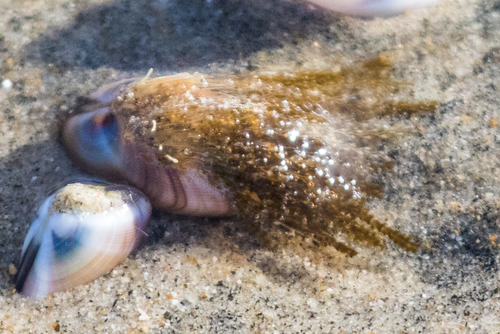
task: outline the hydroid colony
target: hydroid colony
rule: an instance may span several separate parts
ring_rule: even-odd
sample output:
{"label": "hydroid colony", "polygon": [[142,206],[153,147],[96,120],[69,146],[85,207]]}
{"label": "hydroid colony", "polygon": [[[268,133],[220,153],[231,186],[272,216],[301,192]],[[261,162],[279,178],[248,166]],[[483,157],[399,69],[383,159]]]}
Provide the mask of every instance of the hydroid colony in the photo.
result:
{"label": "hydroid colony", "polygon": [[[356,255],[356,245],[383,247],[386,237],[407,250],[414,251],[418,248],[408,237],[378,221],[368,212],[365,203],[368,196],[381,197],[382,185],[373,181],[372,177],[376,169],[389,166],[390,162],[370,153],[370,147],[387,139],[392,130],[371,129],[369,119],[393,115],[407,115],[435,110],[435,102],[409,102],[401,99],[402,95],[408,98],[409,85],[391,80],[391,66],[380,58],[337,71],[302,71],[297,73],[283,74],[233,76],[221,78],[186,74],[142,80],[132,85],[127,84],[118,98],[110,104],[108,112],[116,116],[122,140],[140,147],[134,154],[142,159],[166,166],[182,174],[193,170],[213,188],[224,194],[228,209],[220,215],[238,214],[251,233],[258,236],[266,247],[275,248],[296,237],[311,240],[310,245],[321,246],[329,245],[350,256]],[[122,172],[124,181],[141,189],[159,207],[164,207],[155,200],[159,192],[140,185]]]}

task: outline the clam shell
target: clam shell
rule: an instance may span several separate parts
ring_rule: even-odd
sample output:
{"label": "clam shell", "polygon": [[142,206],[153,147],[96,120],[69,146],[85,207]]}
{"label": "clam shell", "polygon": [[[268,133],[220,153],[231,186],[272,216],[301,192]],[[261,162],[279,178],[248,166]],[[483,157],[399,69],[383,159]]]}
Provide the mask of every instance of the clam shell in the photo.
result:
{"label": "clam shell", "polygon": [[92,94],[83,108],[85,112],[70,117],[62,127],[62,141],[69,155],[78,167],[89,173],[113,182],[129,184],[141,190],[149,199],[154,207],[173,213],[203,216],[227,216],[236,213],[227,191],[221,181],[214,182],[210,178],[211,172],[196,164],[175,164],[166,165],[157,160],[151,148],[137,140],[132,140],[130,135],[124,134],[128,121],[126,116],[111,110],[115,102],[132,93],[132,87],[139,96],[174,96],[189,93],[192,88],[202,82],[202,76],[198,74],[192,75],[184,73],[166,77],[123,80],[113,84],[105,85]]}
{"label": "clam shell", "polygon": [[354,0],[307,0],[325,8],[338,12],[349,14],[365,16],[388,16],[398,14],[403,12],[406,10],[436,4],[439,0],[384,0],[378,1]]}
{"label": "clam shell", "polygon": [[143,234],[142,230],[151,213],[151,207],[147,199],[138,191],[124,185],[99,185],[75,183],[70,184],[48,197],[41,205],[36,219],[30,227],[24,243],[16,283],[16,289],[26,296],[41,298],[52,292],[63,291],[91,281],[107,273],[126,258],[136,245]]}

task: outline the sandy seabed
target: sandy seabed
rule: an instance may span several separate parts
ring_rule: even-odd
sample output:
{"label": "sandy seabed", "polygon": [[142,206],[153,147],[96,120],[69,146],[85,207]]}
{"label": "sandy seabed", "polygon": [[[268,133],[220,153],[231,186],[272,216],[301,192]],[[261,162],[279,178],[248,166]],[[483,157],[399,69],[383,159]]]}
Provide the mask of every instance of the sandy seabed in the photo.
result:
{"label": "sandy seabed", "polygon": [[[0,333],[131,333],[142,332],[161,333],[252,332],[267,333],[500,333],[499,247],[500,227],[500,92],[500,1],[442,0],[439,5],[385,19],[362,19],[324,11],[304,3],[273,0],[180,1],[172,0],[140,1],[0,1],[0,81],[7,79],[14,83],[11,89],[0,88]],[[438,109],[431,115],[397,119],[411,132],[382,150],[394,160],[394,168],[385,178],[384,198],[367,201],[372,213],[379,220],[421,240],[421,249],[415,254],[407,253],[389,243],[385,250],[363,248],[354,259],[335,253],[328,265],[316,259],[313,253],[285,250],[270,252],[240,229],[235,221],[211,221],[156,213],[148,229],[149,237],[139,250],[109,274],[89,284],[39,300],[26,299],[15,292],[11,273],[37,205],[53,190],[77,174],[56,141],[56,114],[69,108],[78,96],[88,94],[104,83],[126,77],[143,75],[151,66],[160,74],[187,72],[229,73],[240,70],[267,71],[334,68],[381,56],[393,64],[393,75],[412,84],[416,99],[438,101]],[[392,125],[396,120],[378,120]]]}

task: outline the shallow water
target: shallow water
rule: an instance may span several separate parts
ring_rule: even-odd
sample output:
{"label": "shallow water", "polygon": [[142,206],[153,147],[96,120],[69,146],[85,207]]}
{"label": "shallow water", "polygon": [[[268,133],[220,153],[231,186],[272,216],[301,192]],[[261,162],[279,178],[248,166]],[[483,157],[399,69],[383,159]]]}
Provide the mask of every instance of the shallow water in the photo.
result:
{"label": "shallow water", "polygon": [[[128,2],[103,2],[31,1],[29,10],[20,2],[0,1],[0,60],[0,77],[14,82],[11,91],[0,90],[0,289],[0,328],[8,332],[50,332],[56,329],[81,332],[228,332],[366,332],[495,332],[499,324],[498,290],[499,182],[498,126],[500,97],[497,92],[500,58],[498,50],[500,12],[496,1],[442,1],[438,6],[387,19],[359,19],[314,9],[308,5],[282,1],[259,1],[195,2],[189,6],[179,2],[153,1],[140,4]],[[397,126],[408,131],[399,139],[377,145],[379,155],[393,161],[392,169],[379,176],[384,186],[384,197],[368,199],[367,206],[378,221],[421,241],[418,253],[408,253],[387,241],[387,249],[361,248],[357,257],[349,258],[338,252],[321,253],[307,248],[269,252],[236,222],[199,219],[156,213],[148,231],[149,237],[141,249],[110,274],[92,283],[36,302],[14,294],[8,266],[17,261],[25,234],[36,206],[57,183],[77,174],[56,142],[56,115],[66,113],[80,95],[87,95],[103,83],[126,77],[142,76],[151,65],[162,75],[181,71],[223,74],[251,71],[263,72],[341,69],[378,56],[388,60],[394,68],[391,77],[411,83],[414,99],[437,101],[437,110],[425,116],[373,118],[367,123],[375,128]]]}

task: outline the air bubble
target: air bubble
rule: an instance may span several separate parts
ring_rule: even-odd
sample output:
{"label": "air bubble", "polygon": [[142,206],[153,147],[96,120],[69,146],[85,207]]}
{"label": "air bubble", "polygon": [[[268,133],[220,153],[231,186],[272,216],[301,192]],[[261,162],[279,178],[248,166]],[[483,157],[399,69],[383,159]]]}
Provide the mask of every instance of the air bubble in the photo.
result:
{"label": "air bubble", "polygon": [[326,154],[327,152],[328,151],[324,148],[322,148],[318,150],[318,154],[322,156]]}
{"label": "air bubble", "polygon": [[291,130],[293,131],[288,132],[288,136],[290,141],[292,142],[296,142],[295,141],[299,135],[299,131],[295,130]]}

